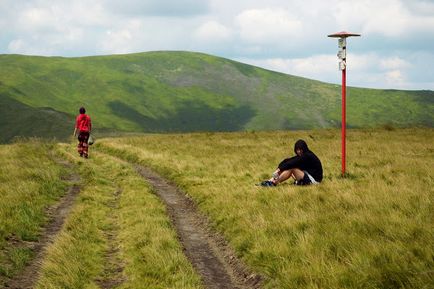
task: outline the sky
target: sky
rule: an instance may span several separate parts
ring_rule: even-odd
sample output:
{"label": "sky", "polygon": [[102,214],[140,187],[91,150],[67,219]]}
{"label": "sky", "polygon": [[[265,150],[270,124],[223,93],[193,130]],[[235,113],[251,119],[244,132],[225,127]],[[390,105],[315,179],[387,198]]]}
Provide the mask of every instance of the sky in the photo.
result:
{"label": "sky", "polygon": [[341,31],[360,33],[361,37],[347,38],[347,86],[389,89],[434,90],[434,0],[184,0],[9,0],[0,0],[0,54],[16,54],[73,57],[131,53],[164,50],[177,50],[201,52],[230,59],[276,71],[332,83],[341,84],[341,73],[338,68],[338,40],[326,36]]}

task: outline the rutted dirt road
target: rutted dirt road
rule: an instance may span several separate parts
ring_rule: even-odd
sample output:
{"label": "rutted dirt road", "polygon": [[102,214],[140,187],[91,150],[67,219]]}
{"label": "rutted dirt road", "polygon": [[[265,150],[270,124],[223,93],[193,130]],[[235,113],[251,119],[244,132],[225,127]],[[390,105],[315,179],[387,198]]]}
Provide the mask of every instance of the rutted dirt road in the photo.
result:
{"label": "rutted dirt road", "polygon": [[[185,254],[201,277],[205,288],[210,289],[253,289],[260,288],[261,282],[260,276],[250,273],[244,264],[238,259],[233,251],[221,235],[211,230],[207,218],[198,211],[194,202],[175,186],[148,168],[136,165],[137,172],[151,184],[155,192],[166,205],[167,211],[177,233]],[[35,256],[31,262],[18,274],[13,278],[7,281],[6,288],[17,289],[32,289],[37,282],[41,265],[45,256],[46,249],[53,241],[55,237],[60,231],[80,190],[78,185],[80,178],[78,174],[74,173],[71,165],[64,161],[56,160],[61,164],[67,167],[71,173],[65,179],[72,184],[67,193],[61,198],[57,204],[49,209],[47,213],[50,219],[49,223],[43,229],[41,236],[38,241],[23,245],[33,249]],[[116,237],[118,229],[115,225],[111,231],[106,232],[110,247],[106,257],[106,264],[102,278],[96,281],[101,288],[114,288],[126,280],[122,276],[123,265],[116,251]],[[113,209],[117,208],[122,189],[120,189],[114,193],[114,198],[110,205]],[[116,213],[109,216],[116,225]]]}
{"label": "rutted dirt road", "polygon": [[156,193],[163,201],[166,204],[168,212],[180,239],[184,252],[196,270],[201,276],[205,287],[210,289],[249,288],[260,288],[261,278],[257,275],[249,273],[245,266],[237,259],[234,253],[221,236],[216,233],[211,231],[205,216],[199,213],[194,203],[182,192],[174,186],[154,172],[149,169],[142,166],[136,166],[137,171],[152,185]]}
{"label": "rutted dirt road", "polygon": [[31,248],[35,254],[35,256],[29,264],[18,274],[6,283],[6,288],[17,289],[31,289],[35,284],[39,275],[38,275],[45,253],[46,248],[53,242],[54,238],[60,231],[66,218],[67,217],[76,197],[80,191],[79,186],[75,184],[78,183],[80,179],[79,175],[72,172],[71,164],[63,161],[58,161],[71,171],[70,175],[66,176],[66,181],[73,183],[66,194],[65,194],[55,206],[49,208],[47,214],[50,220],[48,224],[43,229],[41,236],[37,242],[29,242],[25,245]]}

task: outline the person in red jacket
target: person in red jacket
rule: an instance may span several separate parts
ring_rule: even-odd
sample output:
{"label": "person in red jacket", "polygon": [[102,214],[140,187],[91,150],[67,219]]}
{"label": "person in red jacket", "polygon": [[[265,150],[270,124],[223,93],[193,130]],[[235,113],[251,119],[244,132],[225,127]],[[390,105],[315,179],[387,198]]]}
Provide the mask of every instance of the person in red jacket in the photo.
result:
{"label": "person in red jacket", "polygon": [[86,111],[84,107],[80,107],[79,112],[80,113],[76,118],[76,122],[74,132],[74,137],[78,134],[78,140],[79,142],[77,148],[78,148],[78,152],[82,158],[83,157],[88,158],[88,146],[89,148],[88,142],[90,134],[92,128],[91,119],[86,113]]}

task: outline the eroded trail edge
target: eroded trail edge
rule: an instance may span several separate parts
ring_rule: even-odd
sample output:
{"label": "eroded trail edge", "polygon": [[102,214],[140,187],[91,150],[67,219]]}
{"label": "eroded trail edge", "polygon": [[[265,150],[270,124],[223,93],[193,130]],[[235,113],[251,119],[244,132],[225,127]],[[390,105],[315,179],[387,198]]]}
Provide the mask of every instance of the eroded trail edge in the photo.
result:
{"label": "eroded trail edge", "polygon": [[206,288],[218,289],[231,288],[260,288],[261,279],[258,275],[250,273],[244,264],[238,259],[233,251],[221,235],[211,230],[206,217],[199,212],[194,202],[175,186],[148,168],[142,166],[136,165],[136,169],[153,187],[155,192],[163,201],[166,205],[168,213],[177,232],[185,254],[201,277]]}
{"label": "eroded trail edge", "polygon": [[40,267],[45,256],[45,250],[54,240],[55,236],[59,233],[70,210],[76,198],[80,191],[80,187],[76,184],[80,181],[80,176],[72,171],[72,165],[66,161],[55,159],[56,162],[68,168],[71,173],[64,177],[64,179],[72,184],[65,195],[52,207],[48,208],[47,213],[49,220],[46,226],[42,229],[41,236],[37,242],[26,242],[26,245],[33,250],[35,257],[25,266],[23,270],[7,282],[6,288],[17,289],[29,289],[33,288],[38,279]]}

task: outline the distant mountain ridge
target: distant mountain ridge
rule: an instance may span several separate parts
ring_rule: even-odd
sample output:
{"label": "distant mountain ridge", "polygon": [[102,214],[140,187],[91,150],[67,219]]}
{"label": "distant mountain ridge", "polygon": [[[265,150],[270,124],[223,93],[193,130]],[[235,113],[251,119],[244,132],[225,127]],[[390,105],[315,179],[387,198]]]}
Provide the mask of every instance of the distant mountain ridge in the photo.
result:
{"label": "distant mountain ridge", "polygon": [[[303,129],[339,127],[341,117],[341,91],[340,86],[276,72],[201,53],[176,51],[160,51],[133,54],[71,58],[12,55],[0,55],[0,95],[2,120],[0,126],[2,132],[0,141],[4,142],[16,135],[49,137],[54,136],[62,139],[71,134],[74,117],[81,105],[85,106],[92,118],[96,128],[108,130],[134,132],[174,132]],[[347,123],[349,127],[366,127],[386,125],[401,126],[434,126],[434,91],[413,91],[354,88],[350,87],[348,91]]]}

